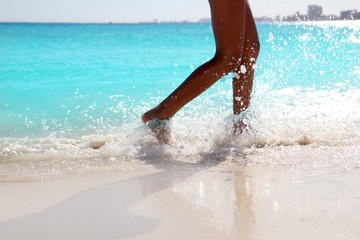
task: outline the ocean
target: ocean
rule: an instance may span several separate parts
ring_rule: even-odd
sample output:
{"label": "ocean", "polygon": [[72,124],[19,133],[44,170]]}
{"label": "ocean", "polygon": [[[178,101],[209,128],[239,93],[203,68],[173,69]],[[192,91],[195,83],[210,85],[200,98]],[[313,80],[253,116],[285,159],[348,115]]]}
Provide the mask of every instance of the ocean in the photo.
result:
{"label": "ocean", "polygon": [[[223,77],[207,91],[176,114],[170,123],[173,145],[169,146],[159,144],[146,126],[141,123],[141,114],[155,106],[178,86],[197,66],[212,58],[215,50],[211,24],[0,24],[0,182],[27,181],[63,176],[112,171],[127,171],[151,167],[151,162],[183,163],[197,165],[210,163],[256,165],[328,170],[333,169],[345,170],[360,169],[360,21],[334,21],[330,22],[290,23],[257,23],[261,48],[256,70],[253,95],[248,117],[249,131],[238,136],[231,136],[232,106],[231,75]],[[105,142],[104,146],[97,150],[90,148],[93,142]]]}

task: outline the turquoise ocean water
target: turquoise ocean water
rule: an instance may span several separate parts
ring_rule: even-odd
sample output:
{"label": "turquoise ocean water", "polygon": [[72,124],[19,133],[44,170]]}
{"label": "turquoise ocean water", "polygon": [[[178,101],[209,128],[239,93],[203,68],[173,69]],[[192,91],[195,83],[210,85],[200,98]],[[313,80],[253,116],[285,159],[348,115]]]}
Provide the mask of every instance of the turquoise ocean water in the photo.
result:
{"label": "turquoise ocean water", "polygon": [[[214,43],[210,24],[0,24],[0,181],[12,181],[88,172],[127,170],[144,166],[147,161],[156,159],[194,163],[208,159],[238,164],[264,164],[294,166],[303,168],[330,167],[351,169],[360,167],[360,92],[360,21],[332,22],[278,24],[257,24],[262,49],[258,60],[252,104],[248,119],[252,130],[238,137],[231,137],[231,76],[225,76],[210,89],[179,112],[171,121],[171,126],[174,146],[160,146],[140,120],[141,114],[157,104],[173,90],[198,66],[212,57],[214,53]],[[106,145],[97,151],[88,146],[97,141],[105,141]]]}

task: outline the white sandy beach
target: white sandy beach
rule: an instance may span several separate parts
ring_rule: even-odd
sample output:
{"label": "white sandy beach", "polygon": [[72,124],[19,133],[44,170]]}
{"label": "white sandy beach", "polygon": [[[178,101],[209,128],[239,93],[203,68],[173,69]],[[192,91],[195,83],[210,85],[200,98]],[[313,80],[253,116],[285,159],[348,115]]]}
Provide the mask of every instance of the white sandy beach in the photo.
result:
{"label": "white sandy beach", "polygon": [[329,171],[289,169],[255,166],[220,165],[208,167],[192,167],[173,164],[159,169],[135,171],[127,173],[111,173],[72,177],[42,181],[0,184],[0,240],[65,239],[93,240],[104,239],[108,240],[127,239],[256,239],[307,239],[326,240],[337,239],[355,240],[360,239],[360,182],[359,171]]}

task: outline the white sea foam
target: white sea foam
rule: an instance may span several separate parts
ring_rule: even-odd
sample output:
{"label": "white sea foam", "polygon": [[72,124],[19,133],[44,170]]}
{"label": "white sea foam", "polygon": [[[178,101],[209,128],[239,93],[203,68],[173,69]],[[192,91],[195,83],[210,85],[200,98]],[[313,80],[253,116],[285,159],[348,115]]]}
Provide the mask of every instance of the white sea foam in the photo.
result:
{"label": "white sea foam", "polygon": [[[266,86],[258,85],[248,120],[250,127],[247,132],[235,137],[231,133],[232,122],[228,119],[231,95],[227,92],[206,95],[188,106],[172,119],[170,127],[173,141],[172,146],[158,144],[155,138],[147,127],[136,120],[117,127],[113,127],[106,132],[75,137],[61,137],[56,135],[40,138],[2,138],[0,157],[0,181],[10,181],[36,179],[62,175],[106,171],[126,171],[151,167],[153,161],[168,163],[204,164],[216,162],[226,164],[266,164],[306,168],[327,168],[332,167],[349,169],[360,167],[360,106],[360,89],[352,88],[346,91],[291,88],[269,91]],[[97,150],[90,148],[91,142],[104,141],[105,145]],[[221,103],[216,99],[221,95],[225,106],[218,108]]]}

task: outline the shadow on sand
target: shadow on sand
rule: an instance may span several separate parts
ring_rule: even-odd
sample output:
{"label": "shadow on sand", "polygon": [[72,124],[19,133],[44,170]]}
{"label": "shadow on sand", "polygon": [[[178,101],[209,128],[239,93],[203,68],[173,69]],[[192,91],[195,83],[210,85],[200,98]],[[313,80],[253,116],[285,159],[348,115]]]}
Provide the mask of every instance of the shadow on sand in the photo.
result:
{"label": "shadow on sand", "polygon": [[[42,211],[26,216],[2,222],[0,222],[0,239],[5,240],[19,240],[24,239],[28,240],[49,239],[55,240],[60,239],[96,240],[103,239],[111,240],[128,238],[145,234],[154,230],[161,224],[160,220],[143,216],[138,216],[131,213],[129,209],[132,205],[153,194],[166,189],[174,187],[178,183],[180,183],[197,173],[203,171],[217,165],[223,161],[226,155],[219,145],[218,149],[214,149],[214,154],[205,154],[201,157],[201,161],[195,164],[180,162],[174,159],[160,160],[153,160],[141,159],[146,164],[150,164],[160,171],[155,173],[95,187],[79,192],[67,199],[57,204]],[[222,154],[215,154],[222,150]]]}

